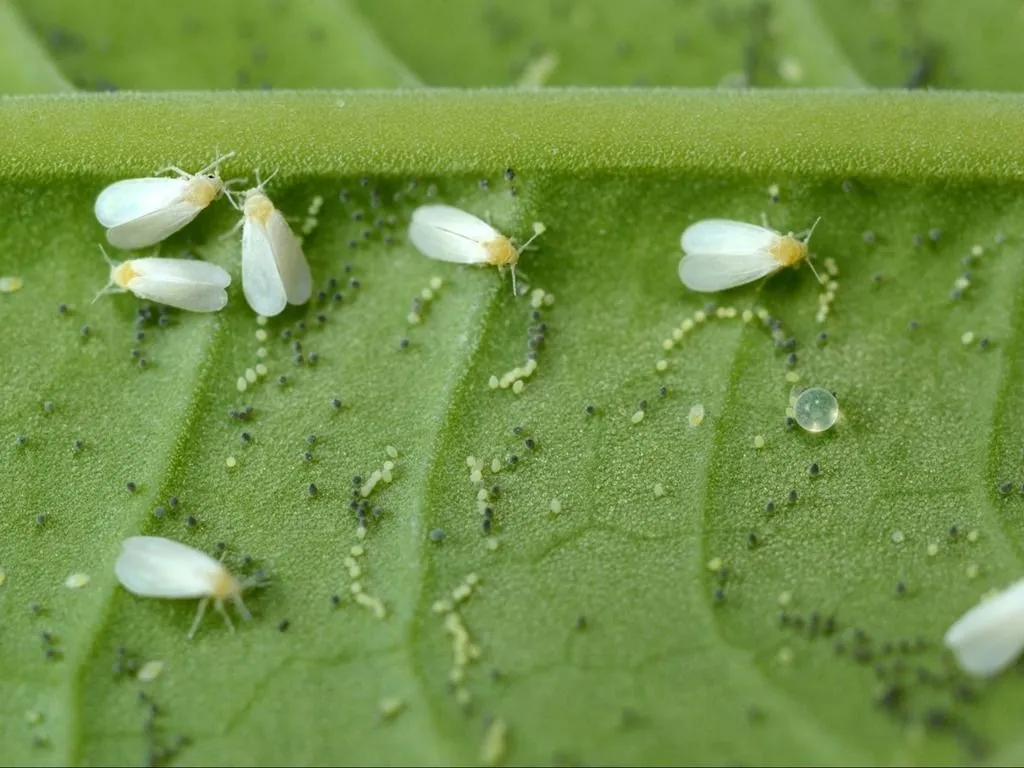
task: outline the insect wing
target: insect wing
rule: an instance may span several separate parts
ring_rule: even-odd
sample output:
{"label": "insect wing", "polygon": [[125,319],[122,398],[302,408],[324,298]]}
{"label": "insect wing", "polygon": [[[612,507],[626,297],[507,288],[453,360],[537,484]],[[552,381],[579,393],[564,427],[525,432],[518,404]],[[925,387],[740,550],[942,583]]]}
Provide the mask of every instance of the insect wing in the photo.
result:
{"label": "insect wing", "polygon": [[444,205],[428,205],[417,208],[413,214],[409,229],[409,239],[415,247],[428,257],[436,260],[468,264],[479,264],[488,262],[488,253],[485,245],[502,235],[481,219],[460,209]]}
{"label": "insect wing", "polygon": [[686,253],[679,263],[679,276],[685,287],[698,292],[715,292],[747,284],[781,269],[781,265],[770,253],[762,251],[736,255],[724,255],[712,253]]}
{"label": "insect wing", "polygon": [[720,219],[710,219],[697,222],[683,231],[681,238],[681,247],[686,254],[705,254],[725,256],[739,256],[769,249],[779,237],[779,233],[764,227],[743,222]]}
{"label": "insect wing", "polygon": [[152,177],[148,178],[128,179],[113,183],[102,190],[95,201],[94,212],[100,224],[107,228],[113,228],[171,206],[181,198],[189,183],[189,179]]}
{"label": "insect wing", "polygon": [[242,249],[242,274],[243,292],[250,307],[259,314],[268,317],[276,316],[283,311],[287,303],[287,295],[284,282],[278,268],[273,246],[266,228],[257,220],[247,217],[243,226]]}
{"label": "insect wing", "polygon": [[312,293],[312,279],[311,272],[300,243],[291,230],[282,214],[275,209],[267,223],[267,236],[272,246],[275,262],[285,290],[287,302],[294,305],[306,304]]}
{"label": "insect wing", "polygon": [[158,537],[143,537],[130,537],[122,545],[122,550],[115,564],[115,573],[118,579],[127,590],[139,596],[170,598],[193,598],[209,595],[213,584],[223,571],[223,566],[208,555],[178,542]]}

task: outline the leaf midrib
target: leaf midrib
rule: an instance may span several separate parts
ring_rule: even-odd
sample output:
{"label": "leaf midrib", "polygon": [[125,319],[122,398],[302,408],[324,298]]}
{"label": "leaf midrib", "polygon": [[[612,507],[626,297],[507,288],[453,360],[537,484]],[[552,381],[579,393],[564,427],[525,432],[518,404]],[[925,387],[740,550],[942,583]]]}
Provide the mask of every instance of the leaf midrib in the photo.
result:
{"label": "leaf midrib", "polygon": [[[243,173],[257,166],[277,167],[285,179],[364,174],[426,175],[492,172],[511,166],[524,171],[578,175],[603,171],[671,172],[680,176],[802,176],[818,179],[926,179],[949,182],[1019,182],[1024,176],[1024,143],[1007,143],[1006,137],[1024,132],[1024,97],[1015,94],[837,90],[732,92],[667,89],[548,89],[543,91],[426,89],[402,91],[200,92],[89,94],[0,97],[0,179],[20,183],[82,175],[139,174],[176,158],[186,165],[207,163],[215,147],[235,149],[239,155],[225,167],[225,174]],[[180,135],[189,134],[192,147],[210,147],[182,157]],[[132,132],[122,130],[127,109],[134,115]]]}

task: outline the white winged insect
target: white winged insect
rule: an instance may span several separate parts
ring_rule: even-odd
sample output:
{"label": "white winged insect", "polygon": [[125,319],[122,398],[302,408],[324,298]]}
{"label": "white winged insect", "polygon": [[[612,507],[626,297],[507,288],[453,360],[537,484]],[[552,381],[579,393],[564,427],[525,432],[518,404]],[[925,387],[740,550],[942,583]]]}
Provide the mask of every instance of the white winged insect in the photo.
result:
{"label": "white winged insect", "polygon": [[1024,578],[971,608],[953,624],[945,634],[944,642],[953,652],[960,667],[970,674],[981,677],[991,677],[1010,666],[1024,651]]}
{"label": "white winged insect", "polygon": [[102,190],[95,201],[94,210],[96,218],[107,230],[107,238],[110,245],[127,250],[143,248],[156,244],[183,228],[223,192],[227,183],[221,180],[218,169],[222,162],[234,156],[234,151],[215,159],[212,163],[194,175],[173,166],[157,172],[174,171],[178,178],[158,176],[123,180],[113,183]]}
{"label": "white winged insect", "polygon": [[[684,255],[678,266],[679,277],[685,286],[697,292],[715,292],[746,284],[807,259],[809,241],[820,217],[801,240],[792,233],[784,235],[768,227],[733,220],[713,219],[698,221],[682,232],[681,245]],[[816,277],[817,273],[808,261]]]}
{"label": "white winged insect", "polygon": [[486,222],[474,215],[454,207],[441,204],[419,206],[413,212],[409,228],[409,240],[422,253],[432,259],[455,263],[496,266],[500,269],[508,266],[512,274],[513,292],[517,293],[516,278],[516,268],[520,254],[544,231],[543,225],[535,225],[533,234],[522,246],[516,247],[512,241]]}
{"label": "white winged insect", "polygon": [[223,308],[228,300],[226,289],[231,283],[230,275],[222,268],[212,263],[196,260],[150,257],[116,262],[111,259],[101,245],[100,249],[110,268],[109,283],[95,296],[94,301],[106,294],[130,291],[140,298],[194,312],[215,312]]}
{"label": "white winged insect", "polygon": [[189,640],[193,637],[201,622],[210,600],[233,632],[234,627],[224,605],[225,601],[230,599],[244,620],[251,620],[251,615],[242,601],[242,593],[248,588],[262,585],[265,579],[260,572],[249,579],[241,581],[229,572],[221,562],[200,551],[179,542],[160,537],[136,536],[125,540],[115,564],[115,574],[122,585],[130,592],[138,596],[168,599],[200,599],[197,614],[188,633]]}
{"label": "white winged insect", "polygon": [[300,242],[292,232],[285,218],[263,191],[270,178],[260,182],[257,173],[257,186],[245,192],[240,203],[235,200],[232,193],[228,193],[229,200],[244,215],[229,235],[242,226],[242,276],[243,292],[250,307],[259,315],[270,317],[280,314],[287,304],[297,305],[306,304],[312,293],[312,276]]}

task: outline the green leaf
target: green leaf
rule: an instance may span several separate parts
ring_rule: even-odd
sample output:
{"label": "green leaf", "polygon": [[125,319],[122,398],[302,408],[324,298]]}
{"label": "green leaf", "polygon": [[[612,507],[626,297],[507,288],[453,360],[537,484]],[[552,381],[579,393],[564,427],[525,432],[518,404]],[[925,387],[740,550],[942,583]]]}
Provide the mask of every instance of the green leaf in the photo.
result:
{"label": "green leaf", "polygon": [[[838,763],[955,762],[985,746],[993,756],[1017,754],[1019,674],[980,687],[950,671],[939,648],[943,631],[982,594],[1020,575],[1020,494],[1001,495],[1001,482],[1019,483],[1020,324],[1019,153],[1004,138],[1024,123],[1024,105],[1015,97],[889,93],[488,92],[419,91],[406,93],[253,94],[10,98],[0,102],[4,273],[24,279],[23,290],[0,296],[7,366],[0,493],[5,653],[0,664],[3,754],[8,763],[126,763],[163,748],[179,763],[478,763],[494,722],[508,725],[505,758],[514,764],[716,762]],[[325,200],[305,247],[324,298],[258,326],[240,295],[237,240],[219,240],[237,215],[221,202],[160,250],[170,256],[185,247],[234,273],[230,307],[216,315],[137,319],[140,302],[127,295],[91,300],[106,278],[90,204],[104,183],[175,162],[198,167],[218,148],[238,151],[224,175],[277,168],[272,198],[300,221],[315,195]],[[778,229],[803,229],[822,216],[813,244],[818,271],[834,258],[840,283],[826,323],[815,322],[820,288],[802,267],[717,298],[689,294],[676,279],[679,231],[708,215],[756,221],[763,211]],[[231,635],[215,613],[187,643],[194,605],[134,598],[117,585],[111,568],[122,538],[140,533],[166,536],[214,553],[223,541],[233,570],[268,569],[273,585],[246,597],[255,619]],[[524,238],[537,220],[548,229],[522,260],[522,279],[556,297],[539,318],[495,271],[429,262],[404,242],[410,209],[431,198],[490,215],[503,232]],[[819,436],[784,427],[791,373],[837,392],[843,420]],[[479,655],[452,684],[458,641],[436,609],[473,574],[480,580],[456,611]],[[393,482],[374,489],[365,540],[348,505],[352,483],[388,461],[387,445],[397,449]],[[487,381],[524,362],[525,342],[538,321],[548,326],[535,372],[519,396]],[[485,536],[467,455],[483,460],[484,487],[496,484],[493,531]],[[668,353],[662,345],[711,298],[740,316],[701,321]],[[797,342],[794,367],[761,322],[741,315],[763,306]],[[445,283],[410,327],[410,304],[436,275]],[[166,664],[156,681],[140,684],[123,667],[155,659]],[[882,685],[904,682],[904,703],[890,712],[875,703]],[[353,598],[352,582],[387,608],[383,620]],[[268,372],[240,393],[235,382],[260,363]],[[71,572],[92,577],[82,590],[62,586]],[[963,298],[949,298],[957,277],[971,271]],[[378,711],[393,698],[405,706],[390,718]],[[707,413],[699,427],[688,424],[694,404]],[[976,243],[984,252],[967,266],[960,262]]]}
{"label": "green leaf", "polygon": [[[668,763],[877,764],[1020,763],[1020,666],[985,684],[963,678],[940,647],[944,630],[983,594],[1021,576],[1021,284],[1021,100],[990,94],[623,90],[214,93],[211,89],[522,86],[898,85],[1019,89],[1018,4],[777,0],[773,2],[342,0],[139,3],[0,0],[0,90],[6,93],[189,88],[192,93],[0,98],[0,274],[25,284],[0,298],[5,394],[0,416],[0,617],[0,761],[11,764],[625,764]],[[242,298],[235,211],[221,201],[158,250],[171,257],[184,250],[223,265],[234,277],[229,308],[215,316],[163,313],[125,294],[92,301],[107,279],[91,205],[104,184],[173,164],[192,169],[231,149],[225,177],[277,171],[268,193],[301,231],[322,297],[259,326]],[[816,270],[839,269],[828,318],[816,321],[822,289],[804,267],[717,297],[691,294],[676,279],[681,229],[709,215],[758,222],[763,212],[777,229],[802,231],[822,216],[812,243]],[[121,540],[139,533],[169,537],[218,555],[239,575],[266,569],[273,582],[244,596],[255,618],[230,631],[213,611],[189,643],[194,603],[133,598],[112,575]],[[521,259],[519,279],[556,297],[536,311],[496,271],[429,262],[404,241],[410,211],[425,200],[462,205],[523,241],[541,221],[547,230]],[[842,420],[818,436],[785,425],[793,382],[835,390]],[[488,380],[522,364],[539,322],[546,325],[536,370],[519,395]],[[396,466],[370,493],[365,537],[350,506],[354,475],[365,481],[388,460]],[[481,484],[498,492],[481,503],[466,456],[481,461]],[[154,681],[136,679],[146,661],[164,662]],[[71,574],[88,574],[84,588],[63,586]],[[493,507],[492,530],[484,532],[481,506]]]}
{"label": "green leaf", "polygon": [[35,0],[23,4],[23,13],[44,36],[55,60],[79,87],[89,90],[139,89],[386,87],[418,85],[418,79],[381,44],[347,0],[308,0],[301,2],[226,0],[211,3],[204,0],[178,0],[172,3],[67,3],[62,0]]}
{"label": "green leaf", "polygon": [[0,0],[0,93],[34,93],[68,91],[72,89],[37,42],[26,29],[16,10],[10,5],[9,0]]}

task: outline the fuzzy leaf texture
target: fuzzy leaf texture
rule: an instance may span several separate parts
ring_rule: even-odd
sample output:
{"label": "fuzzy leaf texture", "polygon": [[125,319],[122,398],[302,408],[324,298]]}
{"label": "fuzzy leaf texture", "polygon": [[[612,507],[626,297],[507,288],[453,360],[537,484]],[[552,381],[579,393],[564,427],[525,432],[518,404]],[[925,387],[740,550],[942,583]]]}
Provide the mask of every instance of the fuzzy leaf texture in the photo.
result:
{"label": "fuzzy leaf texture", "polygon": [[[1019,6],[1007,0],[923,3],[871,0],[682,1],[279,0],[153,3],[0,0],[0,167],[0,275],[24,283],[1,297],[3,407],[0,411],[0,763],[11,765],[500,764],[1014,764],[1023,761],[1021,664],[987,683],[961,676],[940,643],[946,628],[985,593],[1019,579],[1024,552],[1022,212],[1024,110]],[[160,311],[127,294],[94,298],[108,278],[91,204],[105,184],[174,164],[193,170],[232,149],[224,178],[279,171],[267,191],[302,233],[316,284],[313,300],[260,326],[242,298],[236,212],[221,200],[154,252],[208,258],[233,274],[228,308],[212,316]],[[692,294],[677,280],[680,232],[701,217],[761,218],[783,231],[805,229],[822,216],[811,245],[816,268],[836,281],[828,315],[818,319],[821,286],[805,266],[717,297]],[[188,642],[195,602],[137,599],[117,584],[112,568],[122,540],[137,534],[166,536],[219,556],[240,576],[264,569],[272,583],[245,596],[254,618],[230,631],[213,611]],[[547,230],[522,257],[520,280],[554,299],[514,298],[507,273],[428,261],[405,241],[410,212],[427,200],[465,207],[522,241],[540,221]],[[842,413],[834,429],[816,436],[785,424],[793,385],[834,390]],[[519,394],[489,382],[523,363],[532,348],[538,365]],[[368,489],[363,539],[352,493]],[[390,460],[390,480],[363,487]]]}

